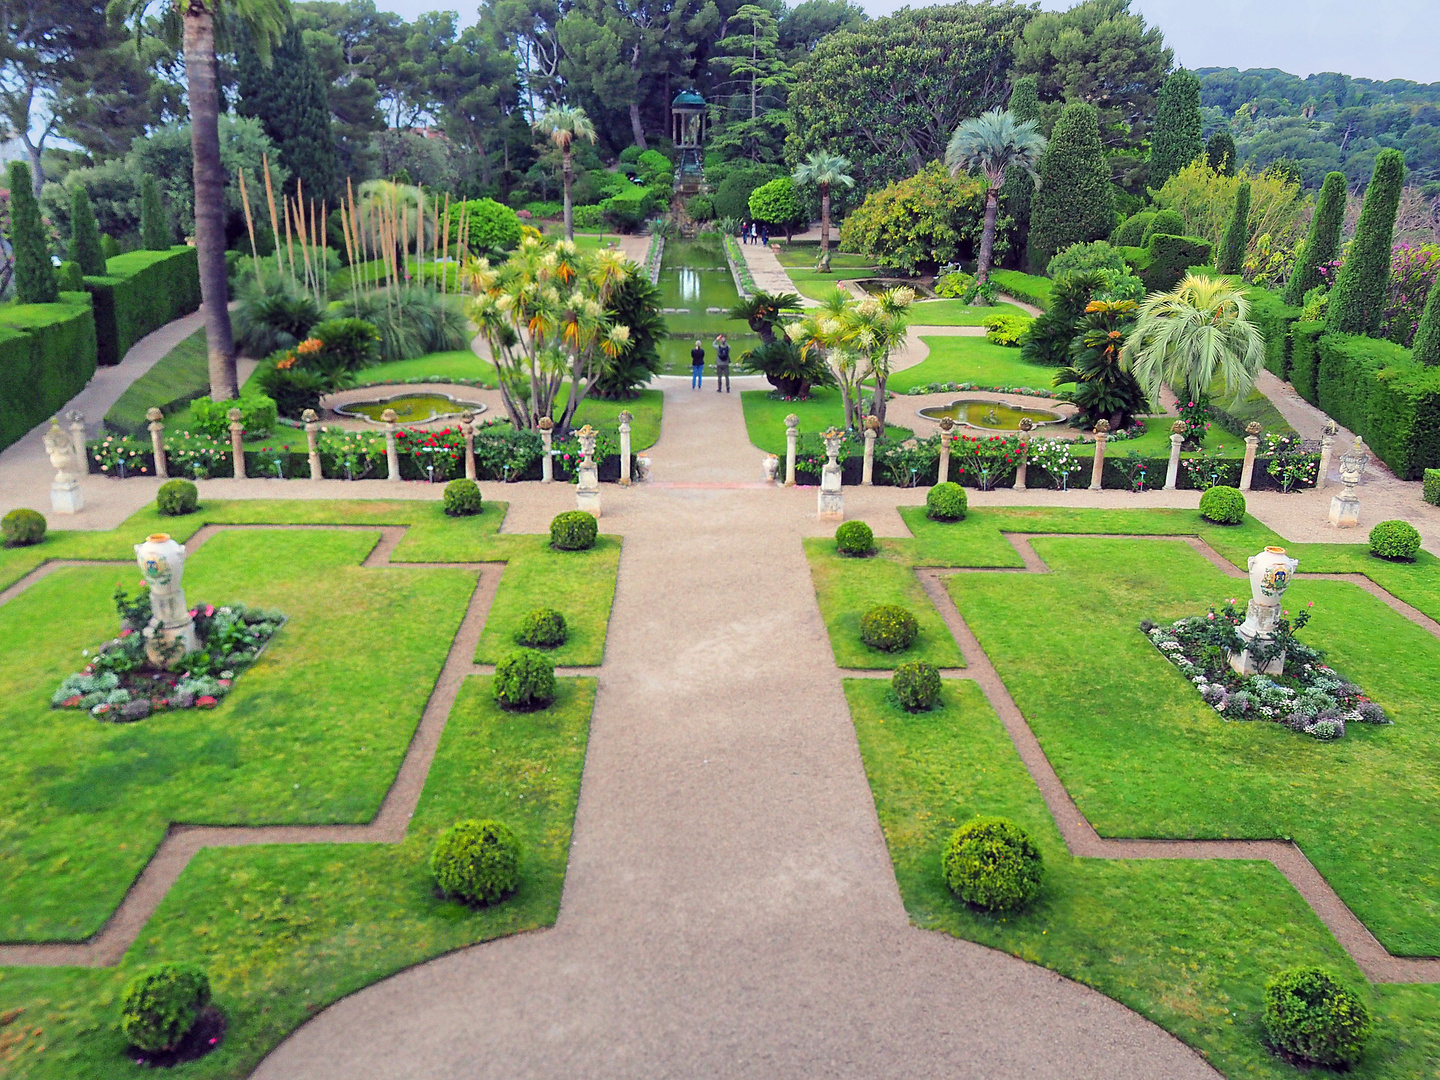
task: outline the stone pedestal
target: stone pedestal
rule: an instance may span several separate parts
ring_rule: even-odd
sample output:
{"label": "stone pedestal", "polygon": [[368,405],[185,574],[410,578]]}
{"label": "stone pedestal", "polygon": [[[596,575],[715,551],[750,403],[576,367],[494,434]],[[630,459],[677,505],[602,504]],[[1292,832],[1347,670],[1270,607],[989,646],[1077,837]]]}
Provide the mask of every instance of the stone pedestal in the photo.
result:
{"label": "stone pedestal", "polygon": [[65,480],[55,479],[51,485],[51,504],[53,512],[63,514],[75,514],[80,512],[84,505],[83,495],[77,478],[68,474]]}
{"label": "stone pedestal", "polygon": [[178,662],[184,655],[197,650],[198,642],[182,585],[186,548],[164,533],[150,535],[143,543],[134,545],[135,555],[145,582],[150,588],[152,618],[143,631],[148,661],[159,667],[168,667]]}
{"label": "stone pedestal", "polygon": [[244,430],[242,420],[243,414],[239,408],[231,408],[227,414],[230,421],[229,427],[231,442],[234,479],[241,480],[246,479],[246,470],[243,446],[243,436]]}
{"label": "stone pedestal", "polygon": [[1247,618],[1236,631],[1245,646],[1241,651],[1229,653],[1229,664],[1236,673],[1246,677],[1255,674],[1279,675],[1284,672],[1285,656],[1284,651],[1261,667],[1251,649],[1254,645],[1268,645],[1273,637],[1275,623],[1278,619],[1279,608],[1260,607],[1252,600],[1247,611]]}
{"label": "stone pedestal", "polygon": [[1014,490],[1021,491],[1027,490],[1026,484],[1030,433],[1033,428],[1033,421],[1022,417],[1018,425],[1019,452],[1014,485]]}
{"label": "stone pedestal", "polygon": [[798,437],[798,429],[799,417],[794,414],[790,414],[785,417],[786,433],[786,447],[785,486],[795,486],[796,480],[796,464]]}
{"label": "stone pedestal", "polygon": [[939,436],[939,456],[937,470],[937,484],[949,482],[950,461],[953,421],[948,417],[943,417],[939,422],[940,431]]}
{"label": "stone pedestal", "polygon": [[553,482],[553,421],[548,417],[541,417],[537,425],[542,443],[542,482],[547,483]]}
{"label": "stone pedestal", "polygon": [[72,436],[59,426],[58,420],[52,419],[52,426],[45,434],[43,442],[51,464],[56,470],[51,486],[51,504],[53,512],[63,514],[76,514],[82,509],[84,504],[77,473],[80,466],[75,456]]}
{"label": "stone pedestal", "polygon": [[394,409],[387,409],[382,412],[382,421],[386,424],[385,433],[387,468],[387,480],[396,481],[401,480],[401,473],[396,440],[397,421],[398,416]]}
{"label": "stone pedestal", "polygon": [[308,459],[311,481],[320,481],[323,477],[322,463],[318,447],[318,434],[320,426],[318,420],[318,415],[314,409],[305,409],[302,414],[307,441]]}
{"label": "stone pedestal", "polygon": [[1252,422],[1247,427],[1247,434],[1244,440],[1245,448],[1239,490],[1247,492],[1252,489],[1253,476],[1260,432],[1261,428],[1258,422]]}
{"label": "stone pedestal", "polygon": [[1095,436],[1095,450],[1092,468],[1092,475],[1089,490],[1096,491],[1102,490],[1103,484],[1103,471],[1106,448],[1108,438],[1109,424],[1107,420],[1102,419],[1097,424],[1094,430]]}
{"label": "stone pedestal", "polygon": [[876,438],[875,432],[867,426],[863,436],[865,440],[861,482],[863,486],[873,486],[874,450]]}
{"label": "stone pedestal", "polygon": [[1255,654],[1255,650],[1272,642],[1281,617],[1281,602],[1298,565],[1298,560],[1288,557],[1282,547],[1270,546],[1248,560],[1247,565],[1252,594],[1244,621],[1236,630],[1244,646],[1240,651],[1231,651],[1229,661],[1233,670],[1242,676],[1284,673],[1284,653],[1262,664]]}
{"label": "stone pedestal", "polygon": [[163,412],[157,407],[152,407],[147,410],[148,429],[150,433],[152,442],[152,453],[154,460],[155,476],[160,479],[168,479],[168,467],[164,444],[164,434]]}
{"label": "stone pedestal", "polygon": [[576,433],[581,446],[581,460],[577,468],[578,480],[576,489],[577,509],[591,514],[598,519],[601,515],[601,504],[597,465],[594,460],[594,455],[597,431],[587,424]]}
{"label": "stone pedestal", "polygon": [[1333,420],[1328,420],[1323,429],[1321,443],[1321,449],[1317,472],[1316,486],[1317,490],[1324,489],[1328,483],[1328,477],[1332,456],[1334,442],[1339,428]]}
{"label": "stone pedestal", "polygon": [[631,423],[634,417],[628,410],[624,410],[619,413],[620,469],[619,483],[623,486],[631,486]]}
{"label": "stone pedestal", "polygon": [[820,521],[840,521],[844,520],[843,505],[843,491],[841,467],[838,462],[838,455],[841,443],[841,433],[832,428],[824,434],[827,460],[822,469],[821,482],[817,497],[817,513]]}
{"label": "stone pedestal", "polygon": [[476,414],[470,410],[464,410],[462,414],[462,420],[461,427],[464,438],[465,474],[466,478],[473,482],[477,480],[474,444]]}
{"label": "stone pedestal", "polygon": [[1183,442],[1183,431],[1185,427],[1183,421],[1176,421],[1172,426],[1172,434],[1170,438],[1170,453],[1164,490],[1173,491],[1177,489],[1180,464],[1181,450]]}

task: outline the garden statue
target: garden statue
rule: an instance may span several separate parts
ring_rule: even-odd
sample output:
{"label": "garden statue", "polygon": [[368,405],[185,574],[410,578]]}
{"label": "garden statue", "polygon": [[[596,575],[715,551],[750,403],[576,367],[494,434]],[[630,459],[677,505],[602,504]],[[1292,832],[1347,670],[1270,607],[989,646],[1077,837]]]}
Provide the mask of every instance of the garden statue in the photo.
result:
{"label": "garden statue", "polygon": [[1283,674],[1285,658],[1284,652],[1266,661],[1258,660],[1254,652],[1271,643],[1281,617],[1281,601],[1298,566],[1298,560],[1288,557],[1283,547],[1267,546],[1262,552],[1248,559],[1249,577],[1252,594],[1243,623],[1236,628],[1236,632],[1246,647],[1238,652],[1230,652],[1229,659],[1232,669],[1242,676],[1257,674]]}
{"label": "garden statue", "polygon": [[149,535],[143,543],[133,546],[144,581],[150,590],[152,618],[144,630],[147,657],[154,666],[161,668],[169,667],[198,648],[198,641],[182,585],[186,549],[165,533]]}
{"label": "garden statue", "polygon": [[43,442],[52,466],[57,470],[51,485],[52,510],[58,513],[71,514],[79,512],[83,507],[83,499],[77,475],[81,465],[76,459],[72,436],[61,428],[57,420],[52,418],[51,428],[46,432]]}
{"label": "garden statue", "polygon": [[761,460],[766,483],[775,484],[779,469],[779,459],[777,455],[770,454]]}
{"label": "garden statue", "polygon": [[1359,503],[1355,488],[1361,480],[1369,460],[1369,455],[1361,438],[1357,436],[1353,447],[1340,457],[1341,494],[1332,497],[1329,515],[1330,524],[1340,528],[1350,528],[1359,524]]}
{"label": "garden statue", "polygon": [[587,423],[576,432],[581,448],[581,459],[577,466],[578,480],[576,491],[577,509],[590,513],[597,518],[601,517],[600,496],[597,465],[594,456],[598,431]]}
{"label": "garden statue", "polygon": [[842,470],[837,460],[843,436],[841,432],[832,427],[823,434],[826,451],[827,460],[822,469],[821,483],[817,498],[818,504],[818,516],[820,520],[843,520]]}

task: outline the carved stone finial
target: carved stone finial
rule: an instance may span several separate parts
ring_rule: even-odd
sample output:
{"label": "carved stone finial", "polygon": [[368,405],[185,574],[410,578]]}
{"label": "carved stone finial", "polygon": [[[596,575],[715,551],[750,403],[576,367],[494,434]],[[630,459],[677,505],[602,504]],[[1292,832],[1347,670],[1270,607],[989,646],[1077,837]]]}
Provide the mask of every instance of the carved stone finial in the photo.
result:
{"label": "carved stone finial", "polygon": [[881,429],[881,424],[878,417],[873,415],[865,417],[864,426],[865,430],[878,433]]}
{"label": "carved stone finial", "polygon": [[1171,430],[1172,434],[1183,435],[1188,427],[1183,420],[1176,420],[1171,426]]}
{"label": "carved stone finial", "polygon": [[945,432],[949,432],[954,428],[955,424],[954,420],[950,417],[946,416],[940,419],[938,423],[941,430]]}
{"label": "carved stone finial", "polygon": [[1251,421],[1245,429],[1247,436],[1257,437],[1262,433],[1263,429],[1261,425],[1256,421]]}
{"label": "carved stone finial", "polygon": [[632,413],[628,410],[622,410],[618,415],[617,422],[623,424],[628,424],[632,423],[634,418]]}
{"label": "carved stone finial", "polygon": [[232,407],[227,414],[229,420],[233,423],[242,421],[243,416],[242,411],[237,407]]}
{"label": "carved stone finial", "polygon": [[1338,424],[1332,419],[1327,421],[1322,430],[1323,434],[1332,438],[1338,434]]}
{"label": "carved stone finial", "polygon": [[163,412],[157,407],[151,406],[146,413],[146,417],[151,423],[163,421]]}
{"label": "carved stone finial", "polygon": [[398,415],[393,408],[387,408],[382,413],[381,417],[382,421],[388,424],[392,424],[396,423],[398,419]]}
{"label": "carved stone finial", "polygon": [[307,424],[318,423],[318,415],[315,409],[306,408],[302,413],[302,421]]}
{"label": "carved stone finial", "polygon": [[787,415],[784,419],[784,422],[787,428],[792,429],[798,428],[799,420],[798,416],[792,413]]}
{"label": "carved stone finial", "polygon": [[1099,435],[1108,433],[1110,429],[1110,422],[1106,419],[1101,419],[1096,424],[1094,430],[1095,434]]}
{"label": "carved stone finial", "polygon": [[1023,432],[1028,432],[1034,429],[1035,425],[1033,420],[1028,417],[1022,417],[1018,423],[1019,430]]}
{"label": "carved stone finial", "polygon": [[541,416],[537,422],[537,428],[542,431],[549,431],[553,429],[554,423],[550,417],[546,416]]}

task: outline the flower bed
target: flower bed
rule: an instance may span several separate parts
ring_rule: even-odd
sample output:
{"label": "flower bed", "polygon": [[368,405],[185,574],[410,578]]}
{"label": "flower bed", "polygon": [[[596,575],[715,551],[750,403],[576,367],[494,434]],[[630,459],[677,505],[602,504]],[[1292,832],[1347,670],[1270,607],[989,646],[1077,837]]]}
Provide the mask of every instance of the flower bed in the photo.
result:
{"label": "flower bed", "polygon": [[1235,630],[1244,619],[1231,600],[1218,611],[1212,607],[1206,615],[1183,618],[1165,626],[1144,620],[1140,628],[1163,655],[1186,675],[1205,701],[1227,720],[1259,720],[1275,722],[1325,741],[1344,737],[1346,723],[1390,723],[1383,709],[1367,697],[1359,686],[1346,681],[1323,662],[1323,653],[1299,642],[1293,634],[1308,622],[1308,610],[1298,613],[1293,630],[1288,620],[1281,618],[1270,652],[1284,651],[1283,674],[1240,676],[1229,666],[1228,651],[1240,651],[1244,645]]}

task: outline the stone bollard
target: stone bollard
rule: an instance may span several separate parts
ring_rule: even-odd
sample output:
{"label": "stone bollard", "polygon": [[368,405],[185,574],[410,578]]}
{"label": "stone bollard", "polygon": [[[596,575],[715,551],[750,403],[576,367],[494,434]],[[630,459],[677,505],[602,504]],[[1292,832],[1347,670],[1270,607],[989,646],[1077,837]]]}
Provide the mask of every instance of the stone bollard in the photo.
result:
{"label": "stone bollard", "polygon": [[827,460],[822,469],[821,485],[817,497],[817,509],[819,521],[843,521],[843,500],[842,471],[838,459],[843,433],[832,427],[824,433],[824,438]]}
{"label": "stone bollard", "polygon": [[1109,424],[1107,420],[1102,419],[1096,423],[1094,431],[1096,439],[1095,444],[1095,454],[1092,469],[1092,475],[1089,490],[1096,491],[1102,490],[1103,472],[1106,444],[1108,438]]}
{"label": "stone bollard", "polygon": [[1253,420],[1246,428],[1245,451],[1240,482],[1239,491],[1251,491],[1254,469],[1261,425]]}
{"label": "stone bollard", "polygon": [[157,407],[152,407],[147,410],[148,429],[151,435],[152,447],[155,469],[155,476],[160,479],[168,479],[168,464],[166,458],[163,435],[164,431],[163,412]]}
{"label": "stone bollard", "polygon": [[472,410],[463,410],[461,418],[461,429],[464,437],[465,477],[473,482],[477,480],[474,446],[475,425],[476,415]]}
{"label": "stone bollard", "polygon": [[944,483],[949,481],[949,469],[953,422],[950,417],[942,417],[939,422],[940,431],[939,458],[937,474],[937,483]]}
{"label": "stone bollard", "polygon": [[314,409],[307,409],[302,412],[302,419],[306,434],[310,475],[311,481],[320,481],[323,477],[322,463],[318,447],[318,434],[320,427],[318,420],[318,415]]}
{"label": "stone bollard", "polygon": [[591,514],[597,519],[601,517],[601,506],[597,464],[594,459],[597,431],[587,423],[576,433],[581,449],[581,460],[578,466],[578,482],[576,487],[577,509]]}
{"label": "stone bollard", "polygon": [[634,416],[627,410],[623,410],[618,414],[620,447],[620,472],[619,483],[623,486],[631,486],[631,423]]}
{"label": "stone bollard", "polygon": [[542,443],[542,482],[547,483],[553,482],[553,457],[552,453],[553,435],[553,421],[548,417],[541,417],[537,423]]}
{"label": "stone bollard", "polygon": [[43,443],[51,464],[57,470],[51,484],[51,504],[53,512],[65,514],[77,513],[83,509],[83,496],[76,473],[80,467],[74,456],[73,440],[69,434],[60,428],[58,419],[52,419],[52,426],[43,437]]}
{"label": "stone bollard", "polygon": [[388,480],[397,481],[401,479],[400,465],[396,441],[397,417],[395,410],[387,408],[382,414],[381,418],[386,426],[385,436]]}
{"label": "stone bollard", "polygon": [[88,466],[85,442],[85,414],[78,410],[72,410],[65,414],[74,447],[77,462],[81,463],[81,472],[88,472]]}
{"label": "stone bollard", "polygon": [[1164,491],[1173,491],[1177,489],[1183,433],[1186,427],[1183,421],[1177,420],[1172,424],[1170,440],[1171,446]]}
{"label": "stone bollard", "polygon": [[864,420],[864,437],[865,441],[862,474],[862,486],[873,486],[874,454],[875,445],[880,425],[877,417],[871,416]]}
{"label": "stone bollard", "polygon": [[1026,484],[1027,474],[1029,442],[1029,436],[1034,426],[1033,421],[1023,416],[1019,422],[1019,462],[1017,466],[1014,490],[1021,491],[1027,490]]}
{"label": "stone bollard", "polygon": [[790,414],[785,417],[784,422],[786,426],[786,449],[785,486],[795,486],[796,480],[796,464],[798,440],[798,429],[799,417],[794,414]]}
{"label": "stone bollard", "polygon": [[1317,490],[1322,489],[1327,486],[1334,441],[1338,433],[1338,425],[1332,420],[1327,420],[1322,432],[1321,451],[1318,466],[1316,485]]}
{"label": "stone bollard", "polygon": [[230,421],[229,428],[231,436],[231,441],[234,478],[238,480],[246,479],[246,471],[243,446],[243,432],[242,413],[239,408],[231,408],[227,414]]}

